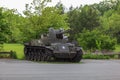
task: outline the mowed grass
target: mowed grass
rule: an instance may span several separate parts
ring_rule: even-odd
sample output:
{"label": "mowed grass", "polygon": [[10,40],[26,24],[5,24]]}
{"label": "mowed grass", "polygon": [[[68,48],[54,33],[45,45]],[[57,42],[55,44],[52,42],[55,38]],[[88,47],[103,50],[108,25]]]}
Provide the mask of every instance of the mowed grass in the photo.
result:
{"label": "mowed grass", "polygon": [[11,51],[11,50],[16,52],[17,58],[18,59],[24,59],[24,55],[23,48],[24,50],[24,45],[20,44],[4,44],[4,48],[3,46],[4,51]]}
{"label": "mowed grass", "polygon": [[115,53],[116,52],[120,52],[120,45],[116,45]]}

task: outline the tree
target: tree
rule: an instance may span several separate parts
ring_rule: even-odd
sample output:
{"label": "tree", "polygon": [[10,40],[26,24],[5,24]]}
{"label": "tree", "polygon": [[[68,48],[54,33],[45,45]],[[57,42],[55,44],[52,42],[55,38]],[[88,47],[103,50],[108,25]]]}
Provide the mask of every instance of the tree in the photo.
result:
{"label": "tree", "polygon": [[17,11],[18,10],[12,9],[8,9],[4,8],[4,12],[3,13],[5,17],[5,19],[8,24],[9,30],[10,28],[11,33],[8,38],[8,42],[17,43],[15,42],[19,43],[17,42],[22,42],[23,40],[23,36],[22,38],[23,34],[23,33],[22,29],[25,27],[23,27],[25,22],[24,17],[21,16]]}
{"label": "tree", "polygon": [[103,1],[102,1],[98,4],[93,4],[92,6],[97,9],[98,9],[101,15],[104,15],[104,13],[112,9],[117,9],[117,6],[119,2],[119,0],[105,0]]}
{"label": "tree", "polygon": [[1,48],[3,43],[8,41],[8,37],[10,33],[10,30],[8,24],[5,19],[5,17],[3,13],[3,8],[0,8],[0,50]]}
{"label": "tree", "polygon": [[108,20],[110,24],[109,25],[109,31],[112,31],[110,32],[114,35],[113,36],[117,38],[118,43],[120,43],[120,15],[115,13],[116,14],[112,14],[112,16],[108,18],[110,19]]}
{"label": "tree", "polygon": [[33,0],[31,4],[32,5],[26,4],[26,10],[23,12],[27,17],[33,15],[41,15],[42,14],[42,10],[46,7],[49,2],[51,2],[51,0]]}
{"label": "tree", "polygon": [[65,8],[63,4],[62,4],[60,0],[55,6],[57,8],[60,10],[61,10],[61,14],[64,14],[65,12]]}
{"label": "tree", "polygon": [[56,28],[61,28],[68,29],[68,24],[66,18],[67,20],[67,15],[65,14],[61,14],[61,10],[57,9],[59,8],[52,7],[48,7],[44,9],[42,13],[42,17],[41,15],[43,21],[42,25],[41,25],[44,30],[46,30],[44,28],[48,29],[49,28],[51,27]]}
{"label": "tree", "polygon": [[[119,28],[120,22],[120,17],[119,10],[119,6],[118,6],[120,3],[118,5],[117,4],[115,9],[112,9],[105,12],[103,16],[99,19],[101,19],[101,22],[102,30],[104,30],[104,33],[109,35],[113,37],[116,37],[119,44],[120,42],[120,26]],[[117,9],[116,10],[116,8],[117,8]]]}
{"label": "tree", "polygon": [[0,8],[0,43],[5,42],[8,40],[7,38],[10,33],[10,30],[8,24],[5,19],[5,17],[3,13],[3,8]]}
{"label": "tree", "polygon": [[[57,7],[48,7],[43,4],[46,4],[50,1],[48,0],[42,0],[42,3],[41,0],[34,0],[33,1],[32,5],[34,4],[34,6],[32,6],[29,8],[27,6],[26,11],[23,12],[26,14],[26,17],[28,21],[27,23],[30,25],[25,25],[29,27],[26,27],[32,29],[32,34],[30,33],[31,34],[31,38],[35,38],[35,37],[40,35],[40,34],[45,32],[49,30],[47,29],[51,27],[56,28],[61,28],[59,27],[64,28],[68,28],[67,17],[67,15],[65,14],[61,14],[61,9]],[[30,9],[34,9],[33,11]],[[36,2],[38,1],[38,3]]]}
{"label": "tree", "polygon": [[82,32],[83,29],[93,30],[95,28],[100,26],[99,18],[100,16],[99,17],[99,12],[91,6],[85,5],[87,6],[82,7],[82,6],[79,8],[72,9],[72,6],[69,12],[68,13],[68,17],[69,17],[68,21],[70,24],[70,28],[74,31],[74,35],[73,32],[71,36],[73,37],[71,38],[75,38],[75,37],[78,33]]}
{"label": "tree", "polygon": [[84,6],[81,10],[81,14],[79,15],[81,15],[81,19],[80,20],[81,24],[83,27],[84,28],[89,30],[93,30],[95,28],[100,26],[99,18],[100,16],[99,17],[99,12],[91,6],[86,6],[88,5]]}

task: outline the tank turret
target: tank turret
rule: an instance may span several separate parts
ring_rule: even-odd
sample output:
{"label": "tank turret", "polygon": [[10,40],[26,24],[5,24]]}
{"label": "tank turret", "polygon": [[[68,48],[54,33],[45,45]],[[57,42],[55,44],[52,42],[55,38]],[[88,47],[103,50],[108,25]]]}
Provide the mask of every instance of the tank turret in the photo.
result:
{"label": "tank turret", "polygon": [[68,36],[65,36],[64,34],[69,32],[69,30],[65,31],[63,29],[59,29],[49,28],[49,30],[48,34],[42,34],[40,39],[34,39],[29,42],[25,44],[24,53],[27,60],[45,61],[49,61],[53,59],[56,60],[66,60],[72,62],[78,62],[82,59],[83,51],[82,53],[82,48],[78,46],[77,47],[74,43],[70,42],[69,43]]}

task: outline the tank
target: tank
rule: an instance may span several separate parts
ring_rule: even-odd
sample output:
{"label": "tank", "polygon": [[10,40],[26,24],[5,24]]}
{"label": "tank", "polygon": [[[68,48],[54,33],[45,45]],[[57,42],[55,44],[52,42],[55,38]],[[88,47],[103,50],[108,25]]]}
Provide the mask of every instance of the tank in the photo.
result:
{"label": "tank", "polygon": [[77,62],[79,62],[82,58],[83,53],[82,48],[83,47],[77,46],[75,41],[70,42],[68,38],[68,36],[64,35],[69,32],[70,32],[70,30],[64,31],[63,29],[59,29],[49,28],[48,33],[49,34],[42,34],[40,38],[38,39],[34,39],[24,44],[24,52],[26,60],[41,61],[53,61],[51,60],[57,61],[61,60],[62,61]]}

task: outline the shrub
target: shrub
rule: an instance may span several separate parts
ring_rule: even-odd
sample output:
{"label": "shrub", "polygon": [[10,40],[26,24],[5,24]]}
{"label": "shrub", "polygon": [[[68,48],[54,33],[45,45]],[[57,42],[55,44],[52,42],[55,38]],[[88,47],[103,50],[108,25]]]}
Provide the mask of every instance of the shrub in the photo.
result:
{"label": "shrub", "polygon": [[12,55],[11,53],[11,58],[16,59],[17,59],[17,55],[15,51],[11,51]]}
{"label": "shrub", "polygon": [[82,30],[84,31],[80,34],[79,35],[78,41],[81,46],[86,50],[92,50],[93,51],[97,49],[98,50],[114,50],[115,48],[115,46],[117,42],[116,38],[112,38],[109,36],[101,33],[99,30],[96,29],[92,31],[86,30]]}

